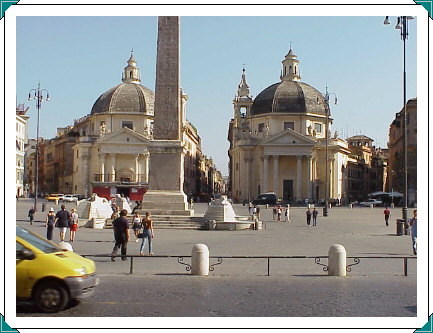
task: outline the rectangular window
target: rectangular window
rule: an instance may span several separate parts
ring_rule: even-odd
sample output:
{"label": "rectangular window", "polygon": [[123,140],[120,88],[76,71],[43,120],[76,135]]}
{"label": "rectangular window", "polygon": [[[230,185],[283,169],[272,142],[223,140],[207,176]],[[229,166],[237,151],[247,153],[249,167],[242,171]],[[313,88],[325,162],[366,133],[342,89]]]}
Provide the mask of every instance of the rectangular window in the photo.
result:
{"label": "rectangular window", "polygon": [[314,129],[315,129],[317,133],[322,133],[322,124],[320,123],[315,123],[314,125]]}
{"label": "rectangular window", "polygon": [[122,121],[122,127],[126,127],[132,130],[133,130],[133,121]]}
{"label": "rectangular window", "polygon": [[263,132],[264,126],[266,124],[262,123],[259,123],[258,126],[258,132]]}
{"label": "rectangular window", "polygon": [[294,130],[294,122],[284,122],[284,130],[286,130],[290,128],[292,130]]}

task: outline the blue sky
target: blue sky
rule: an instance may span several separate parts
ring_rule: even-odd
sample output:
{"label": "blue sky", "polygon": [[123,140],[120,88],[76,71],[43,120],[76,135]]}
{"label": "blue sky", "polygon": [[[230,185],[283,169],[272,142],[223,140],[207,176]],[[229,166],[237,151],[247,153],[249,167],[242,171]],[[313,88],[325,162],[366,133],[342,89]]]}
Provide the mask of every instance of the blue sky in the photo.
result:
{"label": "blue sky", "polygon": [[[337,130],[344,137],[362,133],[374,139],[377,146],[386,147],[389,125],[403,105],[402,92],[402,42],[398,31],[394,29],[395,18],[390,26],[383,26],[384,16],[366,17],[246,17],[181,17],[181,85],[188,96],[187,117],[197,128],[202,139],[204,153],[212,158],[223,174],[227,174],[228,124],[233,115],[233,99],[245,64],[248,84],[254,97],[268,86],[279,81],[281,63],[291,44],[300,62],[302,80],[324,93],[326,83],[330,92],[336,92],[340,105],[330,107],[334,121],[333,130]],[[141,73],[143,85],[154,90],[157,22],[157,17],[17,17],[17,102],[30,106],[30,137],[36,137],[36,113],[34,101],[27,101],[28,92],[40,81],[42,88],[49,89],[51,101],[43,104],[41,111],[40,135],[46,138],[55,137],[56,128],[72,124],[74,120],[89,113],[96,99],[105,91],[121,82],[121,74],[132,49]],[[416,20],[411,20],[409,30],[410,35],[407,44],[407,98],[416,97]]]}

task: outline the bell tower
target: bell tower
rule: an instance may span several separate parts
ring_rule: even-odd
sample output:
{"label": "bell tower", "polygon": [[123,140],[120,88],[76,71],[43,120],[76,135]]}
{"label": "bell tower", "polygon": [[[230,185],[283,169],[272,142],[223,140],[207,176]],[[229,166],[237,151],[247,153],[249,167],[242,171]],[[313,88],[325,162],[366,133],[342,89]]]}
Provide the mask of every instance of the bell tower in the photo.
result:
{"label": "bell tower", "polygon": [[233,101],[234,107],[234,126],[235,128],[240,126],[241,120],[242,118],[246,118],[250,116],[250,110],[253,100],[250,94],[249,87],[246,81],[245,67],[244,69],[243,67],[241,81],[238,86],[237,93]]}

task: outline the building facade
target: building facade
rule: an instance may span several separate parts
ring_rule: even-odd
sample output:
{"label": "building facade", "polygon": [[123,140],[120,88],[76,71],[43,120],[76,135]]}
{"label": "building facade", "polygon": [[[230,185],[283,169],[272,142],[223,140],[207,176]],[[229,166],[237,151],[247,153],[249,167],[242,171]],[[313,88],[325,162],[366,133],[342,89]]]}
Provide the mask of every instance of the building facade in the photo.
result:
{"label": "building facade", "polygon": [[[282,63],[280,82],[272,85],[265,89],[253,100],[250,94],[244,69],[234,102],[234,116],[229,125],[228,139],[230,143],[229,156],[229,165],[230,181],[228,191],[234,201],[250,200],[259,194],[271,191],[276,193],[279,198],[287,202],[323,201],[325,197],[326,179],[329,180],[327,198],[342,199],[347,197],[346,179],[343,178],[350,151],[346,141],[338,137],[338,133],[331,134],[332,119],[329,114],[329,106],[323,95],[313,87],[300,81],[300,62],[291,48]],[[326,145],[326,127],[328,130],[328,141]],[[326,164],[328,164],[328,177],[326,177]],[[326,146],[329,158],[326,162]]]}
{"label": "building facade", "polygon": [[[388,191],[404,193],[404,178],[405,174],[404,161],[404,148],[403,125],[404,108],[395,115],[395,118],[389,128],[389,140],[388,144],[389,152],[388,178],[387,185]],[[408,100],[406,104],[407,122],[407,167],[408,189],[408,205],[412,207],[416,205],[417,199],[417,99],[413,98]]]}
{"label": "building facade", "polygon": [[21,104],[16,107],[16,196],[21,197],[25,196],[27,192],[27,188],[25,182],[25,172],[26,174],[25,165],[25,152],[28,141],[28,120],[29,118],[26,114],[29,108],[24,106],[24,104]]}
{"label": "building facade", "polygon": [[387,150],[376,148],[373,144],[374,140],[364,135],[358,135],[347,138],[350,152],[346,170],[347,178],[348,202],[361,201],[367,199],[369,193],[386,191],[386,185],[388,157]]}

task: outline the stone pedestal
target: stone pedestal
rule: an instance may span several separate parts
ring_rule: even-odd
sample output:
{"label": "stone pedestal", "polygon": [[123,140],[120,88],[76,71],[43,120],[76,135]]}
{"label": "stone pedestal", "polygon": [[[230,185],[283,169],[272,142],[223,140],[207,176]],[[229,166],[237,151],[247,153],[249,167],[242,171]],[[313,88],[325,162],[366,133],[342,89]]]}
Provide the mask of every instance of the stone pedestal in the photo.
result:
{"label": "stone pedestal", "polygon": [[144,195],[142,203],[142,209],[138,210],[142,216],[147,210],[153,215],[173,215],[190,216],[194,215],[194,209],[188,209],[187,196],[181,191],[172,191],[150,190]]}

